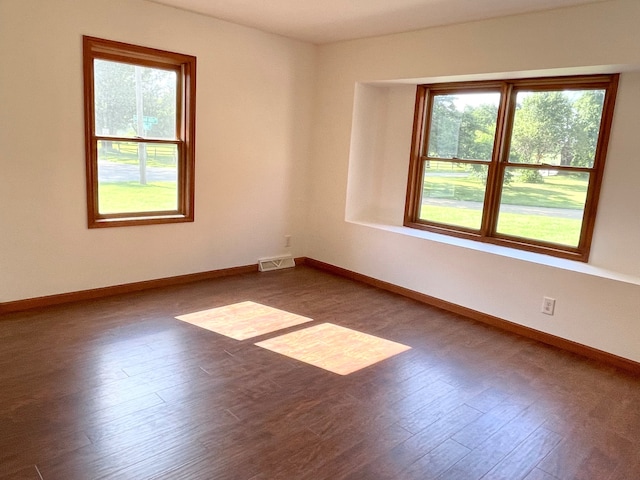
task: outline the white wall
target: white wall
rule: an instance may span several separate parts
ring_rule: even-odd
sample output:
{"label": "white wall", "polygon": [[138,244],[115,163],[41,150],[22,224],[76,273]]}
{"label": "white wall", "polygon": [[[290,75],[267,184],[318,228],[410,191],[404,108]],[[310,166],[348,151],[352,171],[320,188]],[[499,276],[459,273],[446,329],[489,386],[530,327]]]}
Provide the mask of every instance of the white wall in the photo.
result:
{"label": "white wall", "polygon": [[[637,144],[640,109],[640,1],[618,0],[585,6],[316,47],[140,0],[0,0],[0,302],[10,301],[255,263],[257,258],[285,252],[283,235],[293,235],[292,254],[311,257],[600,349],[640,362],[640,161]],[[422,79],[469,78],[542,74],[548,72],[623,71],[590,263],[586,265],[427,234],[409,232],[401,226],[407,172],[414,84]],[[191,54],[198,56],[196,203],[196,223],[88,230],[86,224],[82,99],[81,38],[84,34]],[[557,298],[556,316],[548,317],[539,312],[543,294]]]}
{"label": "white wall", "polygon": [[[328,45],[320,47],[313,158],[311,169],[312,187],[307,256],[336,265],[454,303],[625,357],[640,362],[640,150],[637,145],[640,116],[640,1],[616,0],[604,3]],[[406,229],[402,226],[416,83],[424,81],[525,76],[622,71],[618,99],[589,265]],[[556,313],[553,318],[539,313],[543,295],[557,298]]]}
{"label": "white wall", "polygon": [[[306,184],[316,60],[316,47],[141,0],[0,0],[0,302],[15,300],[257,263],[257,258],[289,252],[296,256],[304,254]],[[196,223],[88,230],[86,224],[86,208],[82,92],[82,34],[197,55]],[[285,248],[284,235],[292,235],[292,249]]]}

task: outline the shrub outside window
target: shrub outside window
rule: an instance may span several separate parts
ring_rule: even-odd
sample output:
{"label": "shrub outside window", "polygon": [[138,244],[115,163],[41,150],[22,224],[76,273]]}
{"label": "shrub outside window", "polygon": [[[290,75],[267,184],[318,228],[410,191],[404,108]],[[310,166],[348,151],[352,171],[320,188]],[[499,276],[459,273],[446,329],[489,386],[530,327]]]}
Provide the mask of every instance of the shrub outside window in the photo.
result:
{"label": "shrub outside window", "polygon": [[83,40],[84,54],[84,81],[88,224],[91,228],[194,221],[195,86],[196,57],[85,36]]}
{"label": "shrub outside window", "polygon": [[497,81],[420,85],[417,91],[405,218],[406,226],[584,261],[588,260],[619,75],[594,75]]}

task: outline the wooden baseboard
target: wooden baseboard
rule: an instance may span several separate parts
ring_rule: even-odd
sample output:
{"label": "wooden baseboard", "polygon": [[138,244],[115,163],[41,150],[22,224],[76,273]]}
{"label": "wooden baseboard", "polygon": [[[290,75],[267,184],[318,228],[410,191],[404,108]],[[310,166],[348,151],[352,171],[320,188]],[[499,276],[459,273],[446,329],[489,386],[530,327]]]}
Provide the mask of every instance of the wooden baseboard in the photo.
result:
{"label": "wooden baseboard", "polygon": [[[305,265],[391,292],[495,327],[510,332],[622,369],[640,376],[640,363],[600,350],[477,311],[387,282],[307,257],[299,257],[295,259],[296,265]],[[165,287],[222,277],[247,273],[258,272],[257,264],[243,266],[158,279],[54,295],[0,303],[0,315],[20,311],[100,298],[150,289]]]}
{"label": "wooden baseboard", "polygon": [[309,258],[304,258],[298,263],[370,285],[381,289],[407,297],[428,305],[443,309],[500,329],[559,348],[608,365],[625,370],[636,375],[640,375],[640,363],[560,337],[540,331],[493,316],[455,304],[421,293],[339,267]]}
{"label": "wooden baseboard", "polygon": [[255,264],[224,269],[196,273],[138,282],[80,291],[26,299],[22,300],[0,303],[0,315],[7,313],[52,306],[79,301],[89,300],[150,289],[183,284],[204,280],[259,271],[256,263]]}

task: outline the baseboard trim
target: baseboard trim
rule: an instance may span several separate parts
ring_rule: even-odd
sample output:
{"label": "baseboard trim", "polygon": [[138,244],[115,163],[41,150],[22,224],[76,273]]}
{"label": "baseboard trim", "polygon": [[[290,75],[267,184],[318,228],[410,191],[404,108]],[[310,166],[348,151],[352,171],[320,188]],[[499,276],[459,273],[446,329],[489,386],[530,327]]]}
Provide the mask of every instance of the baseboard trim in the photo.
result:
{"label": "baseboard trim", "polygon": [[626,371],[636,375],[640,375],[640,363],[560,337],[540,331],[446,301],[390,283],[320,261],[309,258],[303,258],[299,263],[388,291],[471,319],[558,348]]}
{"label": "baseboard trim", "polygon": [[222,277],[254,272],[258,272],[258,264],[249,265],[229,268],[183,275],[105,287],[27,299],[0,303],[0,315],[15,312],[37,308],[47,307],[80,301],[92,300],[110,296],[129,293],[156,288],[166,287]]}
{"label": "baseboard trim", "polygon": [[[387,282],[317,260],[306,257],[296,257],[295,261],[296,265],[304,265],[382,289],[471,319],[585,357],[626,371],[640,376],[640,363],[623,357],[524,326],[434,297]],[[0,315],[15,312],[101,298],[116,295],[195,282],[228,276],[258,272],[258,264],[242,266],[157,279],[53,295],[0,303]]]}

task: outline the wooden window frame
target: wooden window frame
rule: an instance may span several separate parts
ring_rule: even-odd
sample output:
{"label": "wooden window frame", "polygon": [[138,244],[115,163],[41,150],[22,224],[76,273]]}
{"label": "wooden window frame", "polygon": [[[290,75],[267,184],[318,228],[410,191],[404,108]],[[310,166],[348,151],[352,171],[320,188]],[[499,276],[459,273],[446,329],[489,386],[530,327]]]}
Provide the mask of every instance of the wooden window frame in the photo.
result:
{"label": "wooden window frame", "polygon": [[[405,209],[404,225],[408,227],[570,259],[588,262],[612,121],[618,82],[619,74],[603,74],[562,77],[551,77],[488,81],[430,84],[417,86],[410,160]],[[516,95],[518,91],[551,91],[569,89],[604,89],[605,93],[599,133],[593,167],[553,166],[554,170],[568,170],[574,172],[586,172],[590,174],[579,242],[577,248],[496,233],[499,206],[505,168],[510,167],[538,169],[548,169],[550,165],[540,164],[510,163],[508,157],[516,107]],[[487,183],[480,230],[475,230],[419,219],[420,213],[425,163],[430,160],[459,162],[459,159],[443,159],[427,156],[428,134],[430,127],[433,97],[438,94],[471,93],[484,93],[489,91],[501,93],[493,151],[490,161],[463,160],[462,163],[479,163],[488,165]]]}
{"label": "wooden window frame", "polygon": [[[83,55],[86,177],[88,228],[96,228],[173,223],[194,222],[195,148],[196,65],[196,57],[192,56],[87,36],[83,36]],[[176,139],[164,140],[142,137],[128,137],[96,135],[95,127],[94,59],[114,61],[134,65],[176,71],[178,81],[176,119]],[[155,144],[171,144],[177,146],[177,184],[178,198],[176,210],[101,214],[99,210],[98,197],[98,158],[97,145],[100,140]]]}

